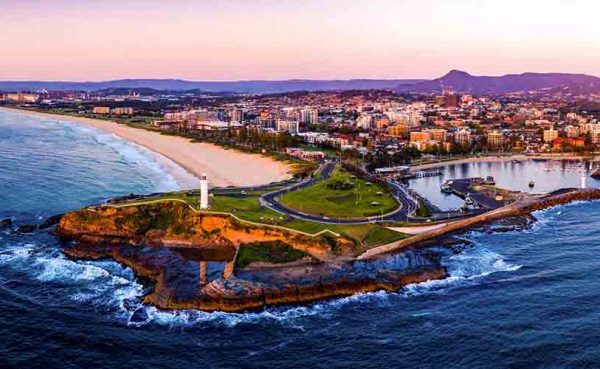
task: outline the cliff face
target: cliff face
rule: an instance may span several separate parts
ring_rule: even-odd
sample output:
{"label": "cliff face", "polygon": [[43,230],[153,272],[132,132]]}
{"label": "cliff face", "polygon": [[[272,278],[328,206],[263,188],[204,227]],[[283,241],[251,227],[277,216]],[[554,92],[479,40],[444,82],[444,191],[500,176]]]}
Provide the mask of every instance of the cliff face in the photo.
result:
{"label": "cliff face", "polygon": [[157,204],[122,207],[107,207],[91,208],[69,213],[62,217],[56,233],[63,238],[72,239],[84,244],[95,245],[133,245],[193,247],[204,248],[237,248],[241,245],[279,241],[308,254],[317,260],[326,261],[334,257],[331,249],[342,250],[352,249],[353,241],[342,238],[313,237],[281,229],[266,226],[262,227],[242,223],[226,215],[198,214],[184,204],[176,202],[166,202]]}

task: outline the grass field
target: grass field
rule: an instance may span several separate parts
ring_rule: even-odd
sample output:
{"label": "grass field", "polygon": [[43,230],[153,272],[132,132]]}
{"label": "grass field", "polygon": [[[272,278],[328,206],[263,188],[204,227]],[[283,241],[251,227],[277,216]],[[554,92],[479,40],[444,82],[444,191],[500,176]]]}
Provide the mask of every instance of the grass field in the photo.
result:
{"label": "grass field", "polygon": [[[357,218],[380,215],[390,212],[398,207],[396,200],[381,186],[370,183],[363,179],[354,176],[337,166],[330,178],[303,189],[280,196],[280,202],[285,205],[301,212],[335,218]],[[345,183],[349,184],[349,188],[340,188]],[[331,188],[337,184],[338,188]]]}

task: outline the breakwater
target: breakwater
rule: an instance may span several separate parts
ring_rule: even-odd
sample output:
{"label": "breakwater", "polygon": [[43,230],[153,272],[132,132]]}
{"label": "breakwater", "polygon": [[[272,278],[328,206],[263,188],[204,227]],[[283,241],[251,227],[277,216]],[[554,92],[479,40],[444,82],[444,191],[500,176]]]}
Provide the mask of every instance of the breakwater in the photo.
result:
{"label": "breakwater", "polygon": [[520,216],[528,214],[532,212],[577,201],[588,201],[600,199],[600,189],[591,188],[589,189],[565,189],[553,192],[546,195],[534,196],[520,200],[506,206],[469,218],[449,223],[445,226],[437,229],[405,239],[371,249],[358,256],[357,260],[365,260],[372,259],[387,253],[396,252],[418,245],[419,243],[452,233],[467,230],[474,226],[499,220],[506,218]]}

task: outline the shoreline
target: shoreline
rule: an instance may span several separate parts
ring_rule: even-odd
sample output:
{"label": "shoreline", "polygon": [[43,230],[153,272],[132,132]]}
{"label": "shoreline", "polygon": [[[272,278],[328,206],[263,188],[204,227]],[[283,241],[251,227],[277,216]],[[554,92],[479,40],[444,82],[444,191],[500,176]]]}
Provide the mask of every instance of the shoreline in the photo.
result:
{"label": "shoreline", "polygon": [[[452,160],[435,162],[431,163],[415,165],[410,167],[411,170],[422,170],[439,168],[452,165],[457,165],[473,163],[494,162],[501,162],[515,160],[555,160],[559,161],[564,160],[574,160],[589,159],[590,156],[562,154],[550,154],[546,155],[542,154],[527,155],[523,154],[517,154],[509,156],[502,156],[492,155],[477,157],[472,157],[456,159]],[[592,162],[597,156],[592,156]]]}
{"label": "shoreline", "polygon": [[[277,161],[258,154],[252,154],[223,148],[213,144],[200,142],[193,142],[186,138],[177,136],[165,135],[151,131],[132,127],[112,121],[41,112],[5,107],[0,107],[0,111],[26,115],[41,118],[52,119],[90,127],[116,136],[146,149],[171,161],[198,179],[203,173],[207,173],[211,186],[217,187],[238,186],[258,186],[291,178],[290,172],[291,168],[289,164]],[[179,182],[180,178],[175,178]]]}

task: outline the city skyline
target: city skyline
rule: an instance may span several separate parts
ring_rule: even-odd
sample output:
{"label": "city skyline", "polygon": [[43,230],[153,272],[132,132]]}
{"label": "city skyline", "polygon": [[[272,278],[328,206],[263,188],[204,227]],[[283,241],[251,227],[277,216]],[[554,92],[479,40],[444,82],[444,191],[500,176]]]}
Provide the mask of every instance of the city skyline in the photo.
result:
{"label": "city skyline", "polygon": [[64,1],[53,2],[0,0],[0,22],[7,29],[19,30],[0,34],[0,46],[4,53],[0,65],[0,80],[45,80],[98,81],[125,78],[171,78],[209,81],[372,78],[377,79],[413,78],[437,78],[452,69],[465,70],[475,75],[498,75],[527,72],[558,72],[600,75],[600,68],[595,61],[600,57],[600,33],[593,21],[593,16],[600,6],[592,1],[454,1],[375,1],[367,3],[356,1],[256,1],[251,3],[237,0],[225,2],[209,1],[144,2],[88,1],[82,1],[74,5]]}

